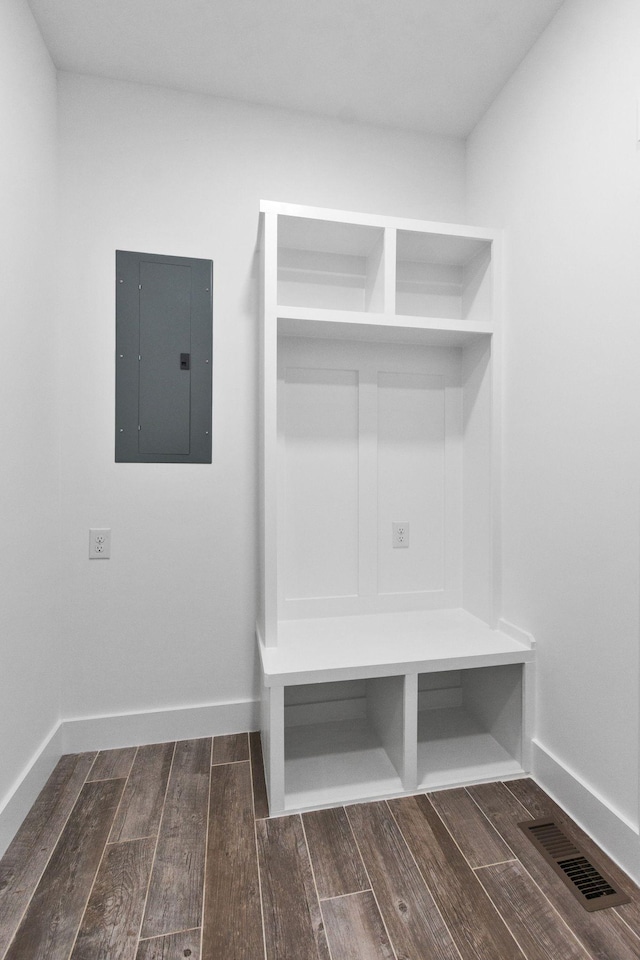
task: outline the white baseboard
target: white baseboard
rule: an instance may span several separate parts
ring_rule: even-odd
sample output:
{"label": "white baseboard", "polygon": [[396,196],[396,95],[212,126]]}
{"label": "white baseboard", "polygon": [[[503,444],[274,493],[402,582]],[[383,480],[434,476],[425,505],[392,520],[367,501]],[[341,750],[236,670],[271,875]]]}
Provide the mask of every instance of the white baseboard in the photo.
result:
{"label": "white baseboard", "polygon": [[214,736],[259,729],[259,701],[240,701],[109,716],[77,718],[60,721],[34,754],[0,806],[0,857],[3,855],[61,756],[65,754],[133,746],[149,743]]}
{"label": "white baseboard", "polygon": [[640,883],[640,839],[638,826],[614,808],[576,773],[571,770],[538,741],[534,739],[532,743],[533,775],[536,781],[592,838],[636,883]]}
{"label": "white baseboard", "polygon": [[34,802],[45,784],[64,751],[62,745],[62,725],[59,721],[40,746],[5,797],[0,805],[0,857],[2,857]]}
{"label": "white baseboard", "polygon": [[178,740],[191,739],[259,729],[259,701],[239,701],[190,707],[179,707],[154,711],[143,711],[134,713],[69,719],[62,723],[63,753],[72,753]]}

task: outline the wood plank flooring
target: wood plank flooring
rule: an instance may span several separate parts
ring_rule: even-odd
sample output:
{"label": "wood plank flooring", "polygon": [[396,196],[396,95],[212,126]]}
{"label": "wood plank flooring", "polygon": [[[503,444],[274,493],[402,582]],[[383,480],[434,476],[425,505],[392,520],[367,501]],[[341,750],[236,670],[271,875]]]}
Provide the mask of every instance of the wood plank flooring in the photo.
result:
{"label": "wood plank flooring", "polygon": [[[336,960],[640,960],[640,889],[528,778],[268,819],[259,735],[252,733],[144,746],[62,758],[0,864],[0,960]],[[590,914],[581,907],[516,825],[551,813],[631,898],[631,903]]]}

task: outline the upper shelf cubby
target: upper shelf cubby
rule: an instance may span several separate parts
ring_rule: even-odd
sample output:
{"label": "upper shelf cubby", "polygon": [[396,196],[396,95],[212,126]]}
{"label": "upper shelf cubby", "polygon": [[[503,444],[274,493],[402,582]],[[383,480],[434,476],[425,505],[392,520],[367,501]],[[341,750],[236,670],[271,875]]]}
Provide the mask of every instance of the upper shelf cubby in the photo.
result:
{"label": "upper shelf cubby", "polygon": [[396,299],[395,312],[401,315],[440,318],[455,320],[489,322],[492,315],[491,264],[492,240],[475,237],[448,235],[402,229],[397,231],[396,246]]}
{"label": "upper shelf cubby", "polygon": [[496,327],[495,278],[499,256],[499,234],[481,227],[336,211],[262,200],[263,227],[262,250],[267,259],[263,275],[269,279],[263,300],[272,316],[284,322],[307,325],[296,333],[305,336],[369,337],[384,340],[387,336],[413,342],[423,334],[448,342],[492,334]]}
{"label": "upper shelf cubby", "polygon": [[278,303],[283,306],[306,307],[364,312],[383,312],[384,306],[384,231],[382,227],[305,218],[296,216],[281,216],[278,220]]}

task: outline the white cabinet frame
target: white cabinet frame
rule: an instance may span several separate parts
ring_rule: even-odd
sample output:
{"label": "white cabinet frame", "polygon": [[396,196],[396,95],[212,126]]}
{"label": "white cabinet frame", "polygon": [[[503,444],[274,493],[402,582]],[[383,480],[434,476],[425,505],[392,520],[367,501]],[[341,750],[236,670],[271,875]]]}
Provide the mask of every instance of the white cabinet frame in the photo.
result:
{"label": "white cabinet frame", "polygon": [[[467,712],[491,739],[492,749],[473,768],[452,762],[454,772],[427,778],[428,789],[468,780],[468,770],[475,779],[522,775],[528,771],[533,717],[533,639],[499,620],[501,605],[500,508],[501,364],[501,231],[468,226],[394,218],[261,201],[260,383],[260,599],[256,630],[263,674],[262,740],[271,813],[416,791],[424,777],[419,768],[418,677],[431,672],[485,670],[474,679],[463,676]],[[471,401],[464,400],[470,450],[479,451],[488,466],[477,489],[472,476],[463,477],[468,493],[463,510],[462,548],[466,559],[462,608],[418,609],[408,600],[406,609],[352,611],[345,616],[324,615],[285,620],[278,582],[278,343],[278,336],[459,349]],[[326,727],[288,728],[287,690],[296,686],[355,682],[361,683],[349,709],[358,712],[358,720],[331,719],[330,706]],[[500,730],[492,720],[491,702],[510,686],[509,731]],[[485,391],[491,424],[475,428],[472,400],[476,389]],[[507,745],[507,764],[491,766],[493,743]],[[373,764],[367,772],[366,761],[379,755],[379,777]],[[314,698],[322,700],[322,686],[313,686]],[[324,733],[335,749],[321,747]],[[355,772],[351,783],[345,770],[349,763]],[[316,790],[313,781],[314,761],[318,772]]]}

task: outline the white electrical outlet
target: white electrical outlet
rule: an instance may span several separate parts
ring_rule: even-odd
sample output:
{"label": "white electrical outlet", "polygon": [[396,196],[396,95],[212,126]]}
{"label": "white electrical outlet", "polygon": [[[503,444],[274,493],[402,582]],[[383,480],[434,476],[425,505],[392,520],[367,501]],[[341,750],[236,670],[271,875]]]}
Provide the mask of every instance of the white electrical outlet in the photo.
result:
{"label": "white electrical outlet", "polygon": [[110,536],[111,532],[110,528],[96,528],[90,529],[89,554],[89,559],[110,559]]}
{"label": "white electrical outlet", "polygon": [[401,522],[392,522],[392,544],[393,548],[409,548],[409,523],[400,521]]}

